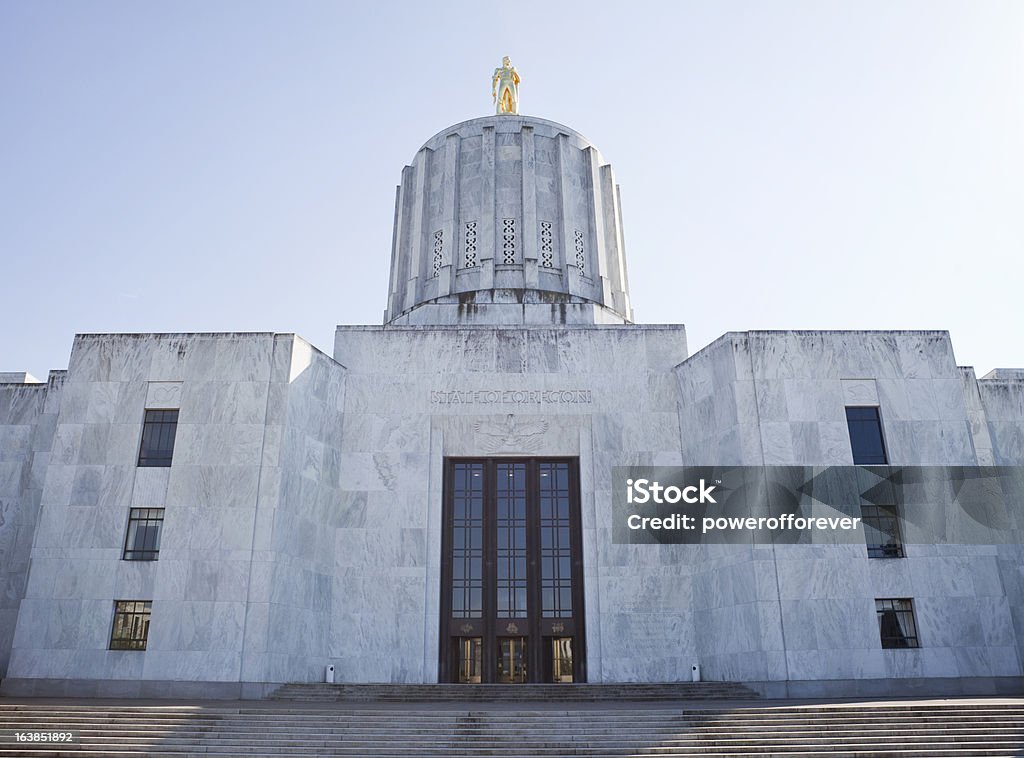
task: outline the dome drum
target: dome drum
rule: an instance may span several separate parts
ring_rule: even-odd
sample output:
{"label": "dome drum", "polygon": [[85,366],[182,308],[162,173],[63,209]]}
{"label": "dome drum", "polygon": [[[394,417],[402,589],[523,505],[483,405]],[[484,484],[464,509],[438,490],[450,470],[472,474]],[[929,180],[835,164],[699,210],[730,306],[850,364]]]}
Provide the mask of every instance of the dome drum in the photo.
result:
{"label": "dome drum", "polygon": [[[389,301],[384,323],[395,324],[452,323],[527,323],[540,316],[534,311],[529,318],[520,304],[570,304],[571,323],[631,323],[618,188],[611,168],[592,145],[579,134],[554,122],[519,116],[496,116],[464,122],[443,131],[427,142],[404,170],[397,192]],[[439,306],[413,316],[412,311],[426,304],[455,308],[454,313],[441,315],[446,308]]]}

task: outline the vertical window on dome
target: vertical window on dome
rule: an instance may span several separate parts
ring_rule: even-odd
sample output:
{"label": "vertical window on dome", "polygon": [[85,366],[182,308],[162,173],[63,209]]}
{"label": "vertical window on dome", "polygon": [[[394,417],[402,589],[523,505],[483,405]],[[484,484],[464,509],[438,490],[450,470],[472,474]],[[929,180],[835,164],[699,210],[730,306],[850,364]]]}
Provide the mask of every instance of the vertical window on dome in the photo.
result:
{"label": "vertical window on dome", "polygon": [[546,268],[553,268],[553,241],[552,222],[548,221],[540,221],[540,235],[541,267]]}
{"label": "vertical window on dome", "polygon": [[145,415],[138,462],[139,467],[170,467],[172,460],[179,410],[146,410]]}
{"label": "vertical window on dome", "polygon": [[438,230],[433,233],[433,258],[432,262],[433,270],[433,278],[439,277],[441,269],[443,265],[443,230]]}
{"label": "vertical window on dome", "polygon": [[582,231],[578,230],[574,230],[575,248],[575,258],[577,267],[581,275],[585,275],[586,273],[584,241],[584,235]]}
{"label": "vertical window on dome", "polygon": [[464,263],[465,267],[473,267],[477,266],[477,221],[472,221],[465,224],[464,251]]}
{"label": "vertical window on dome", "polygon": [[503,255],[502,262],[505,264],[516,264],[516,238],[515,219],[503,218],[502,235],[502,249]]}
{"label": "vertical window on dome", "polygon": [[879,411],[878,407],[862,407],[850,406],[845,409],[847,418],[854,464],[859,465],[886,465],[888,462],[883,437]]}

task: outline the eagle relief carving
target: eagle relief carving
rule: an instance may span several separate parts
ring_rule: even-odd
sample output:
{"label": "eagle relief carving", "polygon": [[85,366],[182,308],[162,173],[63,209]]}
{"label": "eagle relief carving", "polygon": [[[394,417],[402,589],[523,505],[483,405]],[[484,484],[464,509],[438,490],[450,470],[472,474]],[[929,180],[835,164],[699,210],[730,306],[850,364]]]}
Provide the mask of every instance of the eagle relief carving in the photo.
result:
{"label": "eagle relief carving", "polygon": [[504,421],[476,421],[473,427],[477,435],[483,438],[482,445],[485,451],[490,453],[505,452],[531,452],[538,449],[542,442],[541,435],[547,432],[549,425],[545,419],[531,417],[517,419],[514,414],[508,414]]}

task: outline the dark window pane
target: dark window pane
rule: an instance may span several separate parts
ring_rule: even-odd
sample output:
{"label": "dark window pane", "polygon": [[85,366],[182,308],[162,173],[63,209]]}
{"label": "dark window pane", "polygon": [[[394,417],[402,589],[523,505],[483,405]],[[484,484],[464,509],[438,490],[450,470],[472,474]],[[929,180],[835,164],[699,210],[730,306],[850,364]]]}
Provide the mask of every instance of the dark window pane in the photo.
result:
{"label": "dark window pane", "polygon": [[888,649],[905,648],[918,648],[919,644],[913,612],[912,600],[905,599],[876,599],[876,610],[878,617],[881,642],[881,646]]}
{"label": "dark window pane", "polygon": [[138,462],[138,466],[153,467],[167,467],[171,465],[178,418],[178,410],[146,410]]}
{"label": "dark window pane", "polygon": [[870,558],[900,558],[904,556],[898,518],[894,506],[862,506],[862,519],[868,554]]}
{"label": "dark window pane", "polygon": [[164,516],[164,508],[131,508],[123,554],[123,560],[156,560],[159,554],[160,538]]}
{"label": "dark window pane", "polygon": [[451,586],[452,616],[460,618],[481,618],[483,609],[482,600],[482,585],[483,533],[482,510],[483,484],[481,464],[461,463],[454,466],[454,493],[452,535],[452,582]]}
{"label": "dark window pane", "polygon": [[115,601],[115,611],[110,643],[110,650],[145,650],[147,643],[151,609],[151,601]]}
{"label": "dark window pane", "polygon": [[854,463],[858,465],[883,465],[888,463],[883,440],[879,413],[877,407],[846,407],[846,413]]}

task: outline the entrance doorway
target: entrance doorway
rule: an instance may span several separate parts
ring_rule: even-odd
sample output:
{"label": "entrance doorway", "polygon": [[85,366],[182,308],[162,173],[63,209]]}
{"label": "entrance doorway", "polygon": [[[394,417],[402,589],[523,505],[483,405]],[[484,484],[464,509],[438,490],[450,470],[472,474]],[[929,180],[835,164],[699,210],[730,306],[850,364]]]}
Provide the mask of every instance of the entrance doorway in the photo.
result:
{"label": "entrance doorway", "polygon": [[584,638],[578,459],[500,459],[447,459],[445,467],[445,496],[443,512],[440,677],[441,682],[471,683],[584,682],[586,678]]}

